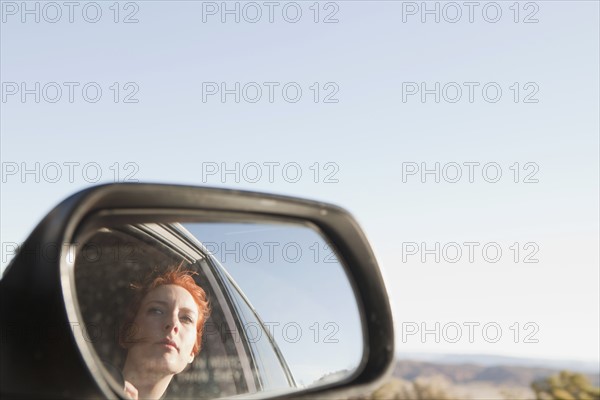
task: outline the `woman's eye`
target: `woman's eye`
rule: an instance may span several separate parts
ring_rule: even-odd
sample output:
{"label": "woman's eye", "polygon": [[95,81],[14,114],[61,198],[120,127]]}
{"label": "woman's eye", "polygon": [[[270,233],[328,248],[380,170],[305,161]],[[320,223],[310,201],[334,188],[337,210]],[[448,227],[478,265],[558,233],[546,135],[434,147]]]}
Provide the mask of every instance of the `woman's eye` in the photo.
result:
{"label": "woman's eye", "polygon": [[184,322],[189,323],[193,323],[193,319],[189,316],[183,316],[182,319]]}
{"label": "woman's eye", "polygon": [[156,314],[160,315],[164,312],[160,309],[155,307],[151,307],[148,311],[148,313],[152,314]]}

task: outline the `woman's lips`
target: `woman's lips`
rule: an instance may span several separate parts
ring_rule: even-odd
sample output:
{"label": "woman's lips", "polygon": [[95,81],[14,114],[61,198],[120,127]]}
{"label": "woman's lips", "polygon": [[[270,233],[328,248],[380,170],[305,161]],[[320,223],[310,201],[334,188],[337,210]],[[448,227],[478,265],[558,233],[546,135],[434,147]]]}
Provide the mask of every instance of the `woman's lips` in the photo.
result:
{"label": "woman's lips", "polygon": [[157,344],[163,345],[169,348],[172,348],[178,351],[179,351],[178,347],[177,347],[176,343],[168,339],[164,339],[160,341]]}

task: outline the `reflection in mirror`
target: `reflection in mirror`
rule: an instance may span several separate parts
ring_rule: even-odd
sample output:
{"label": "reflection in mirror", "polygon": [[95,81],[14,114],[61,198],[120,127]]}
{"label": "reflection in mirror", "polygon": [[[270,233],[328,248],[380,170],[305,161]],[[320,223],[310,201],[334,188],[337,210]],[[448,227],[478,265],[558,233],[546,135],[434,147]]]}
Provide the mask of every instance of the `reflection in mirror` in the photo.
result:
{"label": "reflection in mirror", "polygon": [[352,288],[342,264],[333,249],[315,228],[307,224],[272,222],[187,222],[182,219],[178,222],[121,223],[103,226],[85,234],[86,240],[79,243],[74,270],[74,280],[81,324],[78,324],[105,377],[116,390],[124,391],[128,397],[201,398],[209,399],[248,394],[273,394],[336,382],[349,377],[359,366],[364,351],[360,314]]}

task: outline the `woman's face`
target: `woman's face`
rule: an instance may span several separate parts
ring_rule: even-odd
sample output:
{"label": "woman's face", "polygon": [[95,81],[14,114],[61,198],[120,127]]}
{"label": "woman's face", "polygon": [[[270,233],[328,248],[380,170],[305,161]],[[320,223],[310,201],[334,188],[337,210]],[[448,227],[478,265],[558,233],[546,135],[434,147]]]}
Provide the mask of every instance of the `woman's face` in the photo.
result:
{"label": "woman's face", "polygon": [[147,293],[143,300],[135,318],[133,336],[127,355],[128,359],[133,357],[137,365],[143,365],[155,372],[174,374],[181,372],[193,359],[192,351],[196,341],[197,333],[196,329],[199,316],[198,307],[190,293],[181,286],[169,284],[159,286]]}

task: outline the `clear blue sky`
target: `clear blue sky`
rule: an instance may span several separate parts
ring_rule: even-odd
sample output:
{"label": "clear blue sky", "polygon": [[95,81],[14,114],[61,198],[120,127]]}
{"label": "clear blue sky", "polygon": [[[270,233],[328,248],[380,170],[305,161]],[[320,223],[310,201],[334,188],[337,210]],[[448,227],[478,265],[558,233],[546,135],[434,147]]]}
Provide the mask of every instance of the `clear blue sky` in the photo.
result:
{"label": "clear blue sky", "polygon": [[[102,14],[95,24],[96,10],[82,4],[73,11],[73,24],[65,6],[60,13],[39,3],[39,23],[20,9],[22,2],[2,2],[0,71],[3,86],[0,123],[2,170],[1,207],[2,267],[9,261],[13,243],[22,242],[40,219],[65,196],[91,185],[99,171],[98,184],[131,177],[138,180],[249,189],[312,198],[343,205],[356,215],[370,239],[384,273],[393,304],[399,351],[482,353],[552,358],[599,359],[599,321],[598,214],[599,58],[598,3],[593,1],[519,3],[497,2],[500,11],[484,2],[470,14],[464,5],[460,15],[446,3],[428,2],[430,10],[437,6],[441,17],[421,12],[421,2],[343,2],[321,3],[297,2],[302,14],[295,24],[297,6],[280,1],[269,23],[269,9],[262,5],[259,21],[255,10],[240,2],[240,21],[211,7],[220,3],[150,1],[111,9],[112,2],[99,2]],[[453,327],[469,322],[498,324],[503,336],[493,344],[476,329],[472,344],[464,327],[462,339],[452,344]],[[437,321],[446,334],[438,344],[433,336],[408,335],[404,344],[400,335],[416,325],[432,329]],[[485,261],[480,250],[489,242],[503,251],[498,262]],[[221,82],[230,90],[240,81],[239,104],[231,93],[221,102]],[[440,183],[430,174],[421,182],[421,167],[432,168],[440,162]],[[429,254],[422,263],[422,242],[430,250],[440,243],[440,263]],[[222,167],[233,169],[240,162],[240,182],[232,174],[221,176]],[[439,81],[439,104],[431,93],[421,100],[422,89],[434,90]],[[478,242],[471,264],[464,243]],[[479,162],[471,184],[467,175],[469,162]],[[24,168],[33,170],[37,161],[40,175],[22,173]],[[461,180],[452,184],[457,165],[461,166]],[[458,242],[463,257],[453,264],[456,248]],[[503,175],[493,184],[495,168],[499,166]],[[268,179],[268,165],[274,165],[273,179]],[[256,179],[256,165],[261,166],[261,179]],[[103,93],[93,104],[98,86]],[[73,102],[69,102],[69,87],[73,87]],[[482,177],[482,165],[492,163]],[[538,343],[525,343],[527,334]],[[258,85],[263,96],[256,101]],[[33,91],[21,98],[22,89]],[[138,23],[122,23],[126,17]]]}
{"label": "clear blue sky", "polygon": [[[344,371],[351,374],[359,364],[364,350],[359,312],[346,273],[333,252],[319,234],[308,227],[289,224],[277,224],[192,223],[184,225],[227,270],[256,310],[276,341],[297,383],[301,385],[308,385],[328,374]],[[258,334],[250,329],[254,325],[248,324],[248,334],[250,338],[259,338]]]}

